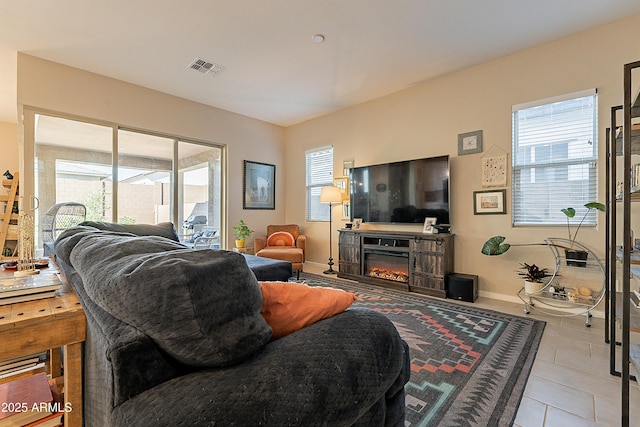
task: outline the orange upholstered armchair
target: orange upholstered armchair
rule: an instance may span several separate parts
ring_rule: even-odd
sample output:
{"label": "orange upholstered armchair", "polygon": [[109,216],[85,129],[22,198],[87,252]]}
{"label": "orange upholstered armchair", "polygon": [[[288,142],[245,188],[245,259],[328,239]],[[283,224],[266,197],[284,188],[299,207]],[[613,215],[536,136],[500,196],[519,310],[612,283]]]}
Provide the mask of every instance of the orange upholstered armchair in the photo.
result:
{"label": "orange upholstered armchair", "polygon": [[255,255],[262,257],[286,261],[292,262],[292,269],[297,271],[297,278],[302,270],[305,257],[306,236],[300,234],[299,226],[294,224],[286,225],[269,225],[267,228],[267,234],[254,238],[254,245]]}

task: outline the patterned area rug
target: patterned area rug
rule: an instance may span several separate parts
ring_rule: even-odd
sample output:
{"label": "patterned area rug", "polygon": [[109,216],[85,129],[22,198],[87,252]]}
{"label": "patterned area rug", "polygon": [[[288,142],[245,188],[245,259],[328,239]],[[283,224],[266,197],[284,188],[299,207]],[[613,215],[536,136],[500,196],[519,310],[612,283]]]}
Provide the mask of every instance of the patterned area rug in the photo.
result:
{"label": "patterned area rug", "polygon": [[299,280],[311,286],[329,286],[355,292],[359,299],[353,305],[367,307],[385,314],[394,324],[405,341],[409,344],[411,361],[411,380],[406,386],[406,427],[421,426],[512,426],[545,326],[545,322],[506,314],[412,293],[398,291],[331,277],[302,273]]}

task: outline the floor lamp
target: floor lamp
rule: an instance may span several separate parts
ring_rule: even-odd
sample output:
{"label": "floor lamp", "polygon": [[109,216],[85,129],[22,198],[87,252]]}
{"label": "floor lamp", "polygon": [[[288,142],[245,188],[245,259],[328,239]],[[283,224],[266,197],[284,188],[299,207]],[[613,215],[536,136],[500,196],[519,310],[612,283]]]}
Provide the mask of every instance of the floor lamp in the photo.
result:
{"label": "floor lamp", "polygon": [[322,203],[329,203],[330,223],[330,232],[329,236],[330,248],[330,252],[328,266],[329,264],[329,269],[323,272],[325,274],[335,274],[338,272],[332,269],[333,264],[334,266],[332,255],[332,208],[333,204],[342,203],[342,191],[340,188],[333,186],[329,186],[321,188],[320,201]]}

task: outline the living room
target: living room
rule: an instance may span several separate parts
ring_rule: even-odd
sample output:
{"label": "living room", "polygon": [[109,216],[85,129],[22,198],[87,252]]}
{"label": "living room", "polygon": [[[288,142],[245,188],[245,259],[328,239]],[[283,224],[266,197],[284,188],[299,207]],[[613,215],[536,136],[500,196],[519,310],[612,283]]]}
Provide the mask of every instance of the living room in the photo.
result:
{"label": "living room", "polygon": [[[512,242],[538,242],[544,237],[565,235],[565,227],[512,227],[510,201],[505,215],[473,215],[473,191],[481,190],[481,154],[458,156],[458,134],[482,129],[485,151],[493,147],[510,154],[512,141],[511,109],[514,105],[595,88],[598,94],[598,200],[605,199],[605,131],[609,124],[609,108],[622,102],[622,65],[640,59],[640,14],[413,85],[394,93],[288,126],[276,125],[23,53],[16,53],[16,95],[19,114],[26,108],[119,124],[130,127],[217,143],[226,146],[226,216],[223,247],[233,247],[232,225],[241,217],[255,230],[265,230],[268,224],[287,223],[300,224],[307,238],[308,267],[323,268],[329,256],[328,222],[307,222],[305,214],[305,151],[332,144],[335,176],[342,176],[342,160],[354,160],[356,166],[444,155],[450,155],[451,181],[452,230],[455,234],[455,272],[479,275],[480,295],[502,301],[519,302],[515,294],[521,285],[515,271],[521,260],[541,257],[539,248],[524,248],[490,259],[480,253],[481,245],[492,235],[505,235]],[[246,210],[242,208],[243,159],[277,165],[275,210]],[[29,153],[21,151],[22,126],[3,121],[0,125],[0,144],[3,154],[2,170],[21,170],[21,157],[28,164]],[[604,255],[605,229],[600,220],[597,227],[586,227],[581,233],[581,241],[600,255]],[[346,223],[335,206],[332,254],[338,254],[337,230]],[[511,199],[510,176],[507,181],[507,201]]]}
{"label": "living room", "polygon": [[[637,39],[638,15],[627,19],[466,69],[384,97],[288,127],[274,125],[21,53],[17,54],[17,85],[18,107],[32,106],[42,110],[95,119],[168,134],[225,144],[228,149],[226,248],[233,247],[232,224],[241,217],[255,230],[265,230],[269,223],[302,223],[305,234],[309,236],[307,263],[325,265],[328,255],[327,223],[305,221],[304,151],[333,144],[334,176],[342,176],[342,160],[352,159],[357,166],[444,155],[451,155],[451,182],[452,230],[456,235],[455,272],[479,275],[481,296],[515,300],[517,262],[535,256],[536,249],[523,248],[488,261],[480,252],[484,240],[495,235],[506,235],[511,242],[540,242],[540,236],[565,236],[565,229],[558,227],[512,227],[509,207],[506,215],[473,215],[473,191],[482,190],[480,183],[482,154],[457,156],[457,134],[483,129],[485,150],[494,147],[511,153],[511,105],[594,88],[598,90],[598,157],[604,158],[604,130],[608,127],[609,107],[621,103],[622,65],[635,59],[633,44]],[[277,165],[275,210],[242,210],[242,160],[253,160]],[[18,130],[15,124],[5,122],[1,125],[4,168],[17,171],[19,153]],[[604,227],[599,223],[598,227],[585,228],[581,235],[582,242],[601,254],[604,249]],[[598,161],[598,200],[604,200],[605,161]],[[334,228],[341,228],[346,222],[334,206]],[[337,254],[337,240],[334,233],[333,253]]]}

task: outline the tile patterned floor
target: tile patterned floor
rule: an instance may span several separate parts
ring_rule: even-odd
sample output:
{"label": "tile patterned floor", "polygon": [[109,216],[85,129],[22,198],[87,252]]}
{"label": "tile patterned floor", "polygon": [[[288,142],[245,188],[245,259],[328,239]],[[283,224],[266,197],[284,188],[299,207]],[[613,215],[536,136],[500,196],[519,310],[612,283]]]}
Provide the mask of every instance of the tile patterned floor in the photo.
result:
{"label": "tile patterned floor", "polygon": [[[524,394],[515,422],[514,427],[574,427],[603,426],[614,427],[621,425],[621,378],[609,375],[609,346],[604,341],[604,332],[605,324],[603,319],[593,318],[591,328],[584,327],[585,316],[563,317],[551,316],[534,311],[530,316],[546,321],[547,325]],[[481,307],[516,315],[524,315],[522,304],[480,297],[474,304]],[[630,389],[630,425],[640,426],[640,391],[636,382],[632,382]],[[321,274],[322,269],[304,265],[306,272]],[[640,334],[631,333],[631,342],[640,343]],[[620,367],[620,347],[617,347],[618,363]]]}

